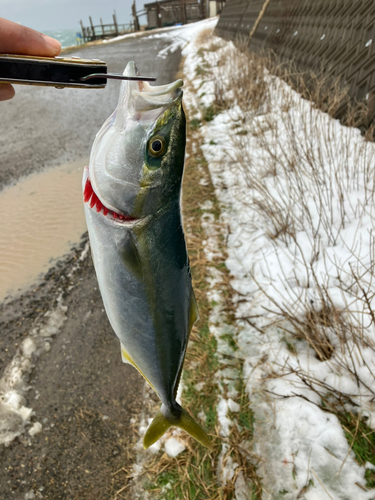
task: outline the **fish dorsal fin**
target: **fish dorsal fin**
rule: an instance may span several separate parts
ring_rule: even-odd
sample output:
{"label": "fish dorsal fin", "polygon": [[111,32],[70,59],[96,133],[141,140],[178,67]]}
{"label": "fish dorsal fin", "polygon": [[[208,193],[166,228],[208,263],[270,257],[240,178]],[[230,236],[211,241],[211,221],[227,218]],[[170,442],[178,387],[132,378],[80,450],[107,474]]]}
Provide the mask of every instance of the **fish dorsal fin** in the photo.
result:
{"label": "fish dorsal fin", "polygon": [[121,241],[117,244],[117,248],[120,256],[121,261],[124,267],[133,275],[138,279],[143,279],[143,268],[141,260],[133,233],[131,231],[127,231]]}

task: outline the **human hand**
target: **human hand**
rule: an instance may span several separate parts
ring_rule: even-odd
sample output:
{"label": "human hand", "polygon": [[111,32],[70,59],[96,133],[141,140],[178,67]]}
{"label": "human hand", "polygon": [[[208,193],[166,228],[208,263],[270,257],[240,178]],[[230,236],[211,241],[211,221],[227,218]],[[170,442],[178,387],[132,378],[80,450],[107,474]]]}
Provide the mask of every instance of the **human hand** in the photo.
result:
{"label": "human hand", "polygon": [[[59,54],[61,50],[61,45],[59,41],[34,30],[2,18],[0,18],[0,53],[30,55],[36,56],[53,57]],[[0,101],[11,99],[15,93],[14,88],[9,84],[4,84],[0,83]]]}

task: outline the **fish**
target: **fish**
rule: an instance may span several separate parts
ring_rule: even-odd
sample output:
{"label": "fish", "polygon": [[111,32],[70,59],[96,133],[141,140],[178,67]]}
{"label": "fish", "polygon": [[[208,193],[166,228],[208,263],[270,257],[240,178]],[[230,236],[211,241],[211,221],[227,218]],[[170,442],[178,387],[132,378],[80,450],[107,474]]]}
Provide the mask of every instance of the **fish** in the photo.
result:
{"label": "fish", "polygon": [[[182,79],[168,85],[154,86],[142,81],[122,81],[117,107],[96,135],[90,155],[89,166],[85,168],[82,183],[85,214],[94,266],[106,313],[113,329],[120,341],[122,360],[134,366],[158,395],[163,404],[145,432],[143,442],[145,450],[152,445],[172,426],[183,429],[204,446],[212,449],[211,441],[206,432],[176,400],[189,337],[193,325],[198,318],[198,309],[192,285],[191,273],[183,229],[180,203],[186,140],[186,120],[182,103]],[[134,62],[129,62],[124,71],[124,76],[138,76],[139,72]]]}

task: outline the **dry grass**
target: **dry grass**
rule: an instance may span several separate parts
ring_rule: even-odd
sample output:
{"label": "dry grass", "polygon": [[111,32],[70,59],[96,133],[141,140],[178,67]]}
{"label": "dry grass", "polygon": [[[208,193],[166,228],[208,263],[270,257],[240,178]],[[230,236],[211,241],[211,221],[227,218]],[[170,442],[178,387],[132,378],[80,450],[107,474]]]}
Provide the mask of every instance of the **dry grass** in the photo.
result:
{"label": "dry grass", "polygon": [[[353,377],[360,386],[370,390],[366,379],[375,375],[362,354],[365,348],[375,352],[375,318],[373,302],[375,291],[373,280],[374,260],[374,241],[372,233],[348,239],[348,229],[359,233],[363,221],[374,217],[375,200],[374,149],[368,142],[358,140],[359,131],[355,128],[340,127],[336,121],[328,119],[326,113],[335,117],[348,103],[347,91],[337,81],[328,83],[323,74],[298,73],[292,64],[277,64],[271,56],[260,56],[233,49],[228,51],[218,71],[221,75],[216,91],[216,106],[229,110],[233,120],[230,155],[230,168],[239,170],[249,189],[239,194],[244,205],[254,212],[253,227],[246,226],[247,232],[266,227],[269,240],[279,249],[285,247],[285,253],[293,253],[294,265],[298,269],[292,278],[284,266],[285,260],[279,260],[279,268],[285,287],[273,291],[261,284],[254,272],[253,278],[270,302],[269,311],[289,335],[306,340],[321,361],[328,360]],[[348,107],[342,121],[351,126],[364,122],[368,110],[362,103],[354,107]],[[346,253],[345,261],[335,258],[328,250],[341,245]],[[310,104],[303,101],[274,75],[278,75],[299,91]],[[357,367],[359,363],[367,367],[367,375],[359,375]],[[331,294],[332,287],[341,292],[340,300]],[[265,269],[272,288],[272,269]],[[234,102],[242,109],[241,115],[233,109]],[[308,241],[300,241],[302,232],[307,236]],[[368,139],[374,135],[370,128],[367,132]],[[312,108],[318,108],[325,112],[316,112]],[[355,196],[362,190],[365,196]],[[364,254],[364,245],[370,250]]]}
{"label": "dry grass", "polygon": [[[258,112],[261,105],[269,103],[269,85],[265,78],[266,75],[272,75],[281,79],[316,108],[340,120],[343,125],[357,127],[361,127],[366,136],[370,138],[374,138],[374,125],[369,126],[369,117],[371,113],[367,101],[357,102],[349,99],[348,88],[340,78],[333,78],[327,77],[324,66],[318,71],[300,71],[293,61],[286,62],[281,60],[271,51],[258,53],[248,51],[246,41],[237,43],[237,49],[232,48],[227,51],[226,56],[218,62],[218,66],[222,70],[215,75],[216,99],[221,105],[221,109],[230,109],[234,101],[246,112]],[[286,111],[289,107],[288,100],[284,94],[284,104]],[[230,89],[233,94],[227,93]]]}
{"label": "dry grass", "polygon": [[196,44],[198,45],[202,45],[208,42],[212,39],[214,28],[207,28],[205,29],[200,31],[196,39]]}

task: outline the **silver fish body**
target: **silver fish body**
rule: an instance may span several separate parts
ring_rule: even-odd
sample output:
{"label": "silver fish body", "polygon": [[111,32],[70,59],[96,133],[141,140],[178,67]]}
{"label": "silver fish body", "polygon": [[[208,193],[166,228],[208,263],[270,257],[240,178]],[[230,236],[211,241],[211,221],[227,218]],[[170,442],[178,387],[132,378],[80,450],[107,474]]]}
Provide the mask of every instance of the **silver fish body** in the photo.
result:
{"label": "silver fish body", "polygon": [[[183,172],[186,136],[186,122],[182,104],[181,81],[161,87],[152,87],[144,82],[131,82],[123,81],[118,106],[99,132],[93,145],[89,167],[84,173],[83,183],[85,211],[94,264],[106,312],[113,329],[120,340],[123,360],[135,366],[158,394],[163,404],[146,433],[143,446],[150,447],[172,424],[183,428],[204,445],[210,447],[209,438],[192,418],[175,400],[190,332],[197,317],[197,309],[193,291],[186,245],[181,222],[180,197]],[[134,76],[138,73],[134,63],[129,63],[123,74]]]}

